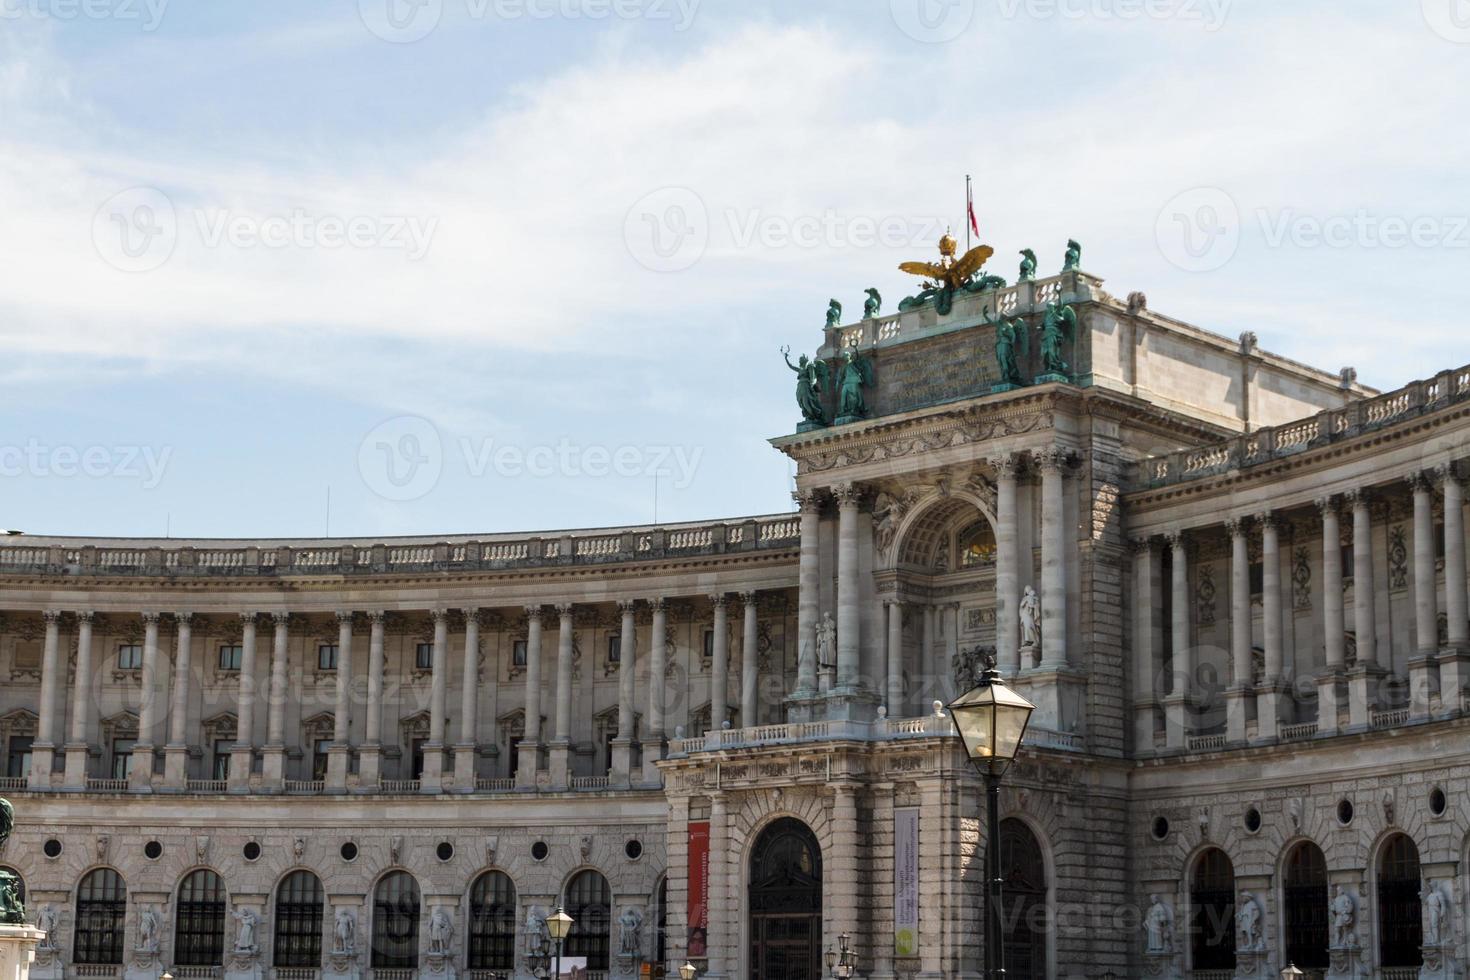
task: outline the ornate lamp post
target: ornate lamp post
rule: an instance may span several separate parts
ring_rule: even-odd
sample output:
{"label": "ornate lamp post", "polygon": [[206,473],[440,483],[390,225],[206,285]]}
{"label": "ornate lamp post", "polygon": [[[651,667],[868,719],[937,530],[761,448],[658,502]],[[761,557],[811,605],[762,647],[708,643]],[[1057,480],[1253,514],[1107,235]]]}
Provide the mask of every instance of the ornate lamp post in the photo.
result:
{"label": "ornate lamp post", "polygon": [[826,954],[826,962],[830,975],[838,980],[848,980],[854,975],[856,964],[856,955],[849,947],[850,936],[843,932],[839,937],[839,951],[835,951],[829,948]]}
{"label": "ornate lamp post", "polygon": [[568,935],[574,922],[573,918],[566,913],[560,904],[555,914],[547,918],[546,923],[549,936],[556,942],[555,971],[554,977],[561,978],[561,959],[563,948],[563,942]]}
{"label": "ornate lamp post", "polygon": [[986,668],[976,687],[957,698],[947,706],[972,765],[984,776],[987,795],[987,875],[989,883],[986,920],[985,973],[987,980],[1004,977],[1001,897],[1002,887],[998,833],[999,786],[1002,777],[1017,753],[1035,706],[1005,685],[992,657],[985,657]]}
{"label": "ornate lamp post", "polygon": [[1281,980],[1295,980],[1295,978],[1301,978],[1306,975],[1303,971],[1295,967],[1294,963],[1290,963],[1287,968],[1283,969],[1280,974]]}
{"label": "ornate lamp post", "polygon": [[698,969],[693,963],[686,960],[686,963],[679,968],[679,973],[682,980],[695,980],[698,973]]}

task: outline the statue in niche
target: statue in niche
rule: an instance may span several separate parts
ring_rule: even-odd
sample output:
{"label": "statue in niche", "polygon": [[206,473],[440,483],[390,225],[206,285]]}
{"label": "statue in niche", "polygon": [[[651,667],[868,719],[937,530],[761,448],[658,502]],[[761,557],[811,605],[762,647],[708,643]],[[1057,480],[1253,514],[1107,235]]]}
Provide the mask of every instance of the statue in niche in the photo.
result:
{"label": "statue in niche", "polygon": [[1019,251],[1023,258],[1019,269],[1018,282],[1034,281],[1037,268],[1037,260],[1034,251],[1028,248]]}
{"label": "statue in niche", "polygon": [[1253,896],[1243,891],[1236,916],[1238,937],[1237,948],[1242,951],[1256,951],[1264,948],[1264,941],[1261,929],[1261,909]]}
{"label": "statue in niche", "polygon": [[995,354],[998,372],[1003,383],[1020,387],[1024,382],[1019,365],[1019,359],[1029,355],[1029,333],[1025,321],[1019,318],[1010,320],[993,318],[987,305],[983,311],[986,322],[996,329]]}
{"label": "statue in niche", "polygon": [[256,914],[250,909],[237,909],[232,915],[238,922],[235,946],[235,953],[253,954],[259,950],[256,941],[256,932],[258,921]]}
{"label": "statue in niche", "polygon": [[642,947],[641,940],[642,917],[636,908],[626,907],[619,918],[619,931],[620,955],[627,957],[635,957],[639,955]]}
{"label": "statue in niche", "polygon": [[1040,350],[1044,371],[1049,374],[1066,375],[1070,367],[1063,356],[1063,345],[1075,338],[1077,327],[1077,314],[1071,305],[1063,306],[1058,300],[1048,305],[1042,324]]}
{"label": "statue in niche", "polygon": [[58,916],[53,906],[47,905],[41,908],[36,919],[36,928],[45,934],[39,945],[43,949],[56,949],[56,932],[58,924]]}
{"label": "statue in niche", "polygon": [[789,359],[789,346],[781,348],[788,367],[797,374],[796,400],[803,417],[802,427],[809,428],[825,427],[828,422],[822,403],[822,396],[829,382],[829,368],[824,361],[810,359],[803,353],[795,365]]}
{"label": "statue in niche", "polygon": [[1425,947],[1442,945],[1443,940],[1443,927],[1446,909],[1444,896],[1431,880],[1426,880],[1422,894],[1424,915],[1424,924],[1423,943]]}
{"label": "statue in niche", "polygon": [[845,351],[845,362],[842,369],[839,391],[839,415],[838,422],[860,420],[867,417],[867,411],[863,390],[865,386],[871,386],[875,380],[873,365],[870,358],[858,354],[850,348]]}
{"label": "statue in niche", "polygon": [[538,960],[545,958],[549,947],[549,934],[544,915],[538,907],[533,906],[528,910],[525,928],[526,944],[526,954],[529,959]]}
{"label": "statue in niche", "polygon": [[139,936],[136,948],[138,952],[156,954],[159,950],[159,919],[156,911],[151,907],[145,907],[140,914],[139,925]]}
{"label": "statue in niche", "polygon": [[1034,587],[1027,585],[1019,604],[1019,616],[1022,635],[1022,645],[1026,647],[1036,647],[1040,641],[1041,611],[1040,599]]}
{"label": "statue in niche", "polygon": [[1330,905],[1332,939],[1331,946],[1338,948],[1345,948],[1353,945],[1352,928],[1354,924],[1356,911],[1352,896],[1347,893],[1342,885],[1338,885]]}
{"label": "statue in niche", "polygon": [[882,305],[882,298],[880,292],[875,288],[870,287],[865,292],[867,298],[864,303],[864,319],[873,319],[879,316]]}
{"label": "statue in niche", "polygon": [[1174,952],[1173,921],[1173,912],[1157,893],[1150,896],[1151,904],[1145,918],[1145,927],[1147,935],[1147,952],[1153,954],[1169,954]]}
{"label": "statue in niche", "polygon": [[826,316],[826,327],[830,329],[841,325],[842,317],[842,304],[836,299],[829,300],[829,307]]}
{"label": "statue in niche", "polygon": [[452,941],[452,925],[449,915],[443,906],[436,906],[431,913],[428,927],[429,939],[429,954],[434,955],[449,955]]}
{"label": "statue in niche", "polygon": [[819,669],[824,670],[835,667],[836,659],[836,626],[830,612],[824,612],[822,620],[816,625],[817,655]]}
{"label": "statue in niche", "polygon": [[334,917],[334,952],[343,955],[350,955],[355,953],[355,942],[356,918],[353,910],[343,907],[336,909]]}
{"label": "statue in niche", "polygon": [[1081,252],[1081,245],[1074,240],[1068,239],[1063,272],[1076,271],[1080,269]]}

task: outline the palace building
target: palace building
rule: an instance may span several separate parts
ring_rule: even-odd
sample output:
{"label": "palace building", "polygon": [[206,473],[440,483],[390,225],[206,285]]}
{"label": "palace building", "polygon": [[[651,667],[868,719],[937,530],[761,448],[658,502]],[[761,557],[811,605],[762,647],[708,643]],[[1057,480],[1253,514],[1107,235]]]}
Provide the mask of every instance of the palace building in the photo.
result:
{"label": "palace building", "polygon": [[376,980],[534,978],[551,968],[546,918],[561,905],[575,920],[563,951],[599,978],[672,975],[688,959],[709,979],[816,980],[845,941],[863,978],[978,978],[983,958],[985,795],[940,704],[973,685],[986,655],[1037,710],[1000,793],[1005,967],[1010,980],[1273,978],[1291,963],[1315,977],[1463,978],[1470,924],[1470,628],[1464,482],[1470,475],[1470,367],[1440,372],[1390,393],[1265,352],[1250,333],[1232,341],[1104,291],[1101,280],[1072,267],[1058,275],[929,291],[898,313],[827,325],[814,360],[800,366],[792,433],[771,440],[797,467],[794,512],[695,524],[407,539],[136,540],[13,536],[0,543],[0,742],[18,829],[0,854],[48,936],[32,970],[36,979]]}

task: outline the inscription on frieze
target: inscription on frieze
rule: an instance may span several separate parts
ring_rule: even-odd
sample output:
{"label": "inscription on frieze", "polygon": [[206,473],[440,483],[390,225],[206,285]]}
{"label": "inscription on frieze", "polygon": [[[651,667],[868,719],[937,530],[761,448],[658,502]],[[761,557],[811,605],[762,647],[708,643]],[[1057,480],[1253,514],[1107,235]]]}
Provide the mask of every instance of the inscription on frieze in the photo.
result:
{"label": "inscription on frieze", "polygon": [[993,358],[993,329],[982,326],[882,350],[877,372],[876,415],[892,414],[963,398],[987,394],[998,379]]}

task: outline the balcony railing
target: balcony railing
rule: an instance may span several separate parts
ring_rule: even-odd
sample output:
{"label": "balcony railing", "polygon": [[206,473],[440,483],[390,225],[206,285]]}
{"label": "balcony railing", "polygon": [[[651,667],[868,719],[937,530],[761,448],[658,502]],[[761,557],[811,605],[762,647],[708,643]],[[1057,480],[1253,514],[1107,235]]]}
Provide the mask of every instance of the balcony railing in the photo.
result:
{"label": "balcony railing", "polygon": [[380,792],[389,795],[403,795],[420,793],[422,786],[421,781],[416,779],[408,780],[391,780],[385,779],[380,781]]}
{"label": "balcony railing", "polygon": [[[670,740],[669,756],[686,756],[693,753],[741,748],[755,748],[808,742],[846,740],[873,741],[928,737],[958,737],[949,715],[934,714],[916,718],[874,721],[836,720],[759,726],[708,732],[704,735]],[[1085,740],[1080,734],[1060,732],[1033,725],[1027,729],[1024,744],[1032,747],[1078,751],[1084,750]]]}
{"label": "balcony railing", "polygon": [[1370,715],[1370,728],[1377,729],[1395,727],[1406,724],[1410,718],[1410,708],[1405,708],[1387,710],[1373,711]]}
{"label": "balcony railing", "polygon": [[296,968],[278,967],[273,970],[275,980],[316,980],[320,976],[321,970],[310,968]]}
{"label": "balcony railing", "polygon": [[1227,736],[1223,734],[1188,735],[1188,748],[1192,751],[1213,751],[1225,748]]}
{"label": "balcony railing", "polygon": [[325,791],[325,780],[291,780],[283,780],[283,788],[285,793],[291,795],[311,795],[320,794]]}
{"label": "balcony railing", "polygon": [[173,974],[180,980],[211,980],[221,975],[222,968],[217,966],[176,966]]}
{"label": "balcony railing", "polygon": [[85,978],[85,980],[103,980],[103,978],[114,978],[121,975],[123,968],[119,965],[95,964],[77,964],[72,967],[73,975],[78,978]]}
{"label": "balcony railing", "polygon": [[1282,741],[1296,741],[1310,739],[1316,735],[1319,727],[1317,722],[1300,723],[1280,727],[1279,736]]}
{"label": "balcony railing", "polygon": [[112,793],[125,792],[129,789],[129,780],[125,779],[87,777],[86,782],[86,790],[93,792],[108,792]]}
{"label": "balcony railing", "polygon": [[23,790],[27,787],[28,778],[23,776],[15,777],[6,776],[0,778],[0,790]]}
{"label": "balcony railing", "polygon": [[210,794],[225,793],[228,789],[228,781],[212,779],[185,779],[185,790],[189,792]]}
{"label": "balcony railing", "polygon": [[575,790],[598,790],[608,788],[610,781],[609,776],[570,776],[570,787]]}
{"label": "balcony railing", "polygon": [[476,790],[480,792],[507,792],[515,790],[515,778],[485,778],[476,778]]}

